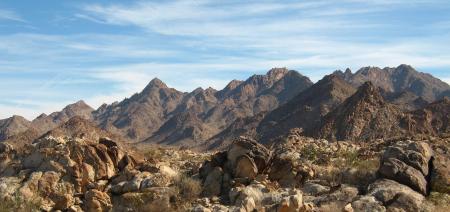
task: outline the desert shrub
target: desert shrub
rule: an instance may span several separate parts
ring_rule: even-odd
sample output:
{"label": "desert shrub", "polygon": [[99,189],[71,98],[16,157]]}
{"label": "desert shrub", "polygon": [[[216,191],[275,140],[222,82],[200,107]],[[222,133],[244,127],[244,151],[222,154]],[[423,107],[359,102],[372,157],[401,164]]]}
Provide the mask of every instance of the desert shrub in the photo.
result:
{"label": "desert shrub", "polygon": [[155,147],[151,148],[149,148],[149,149],[145,151],[144,156],[146,159],[150,159],[159,160],[163,158],[165,153],[165,150],[161,148]]}
{"label": "desert shrub", "polygon": [[319,164],[324,165],[329,163],[331,158],[329,153],[324,150],[324,149],[314,145],[310,144],[302,148],[300,153],[302,157],[303,158],[315,164]]}
{"label": "desert shrub", "polygon": [[201,182],[199,180],[189,177],[185,175],[183,175],[176,180],[175,185],[177,188],[181,198],[187,201],[189,201],[194,200],[198,198],[202,190]]}
{"label": "desert shrub", "polygon": [[26,200],[20,196],[19,195],[15,195],[11,198],[7,198],[0,200],[0,212],[8,212],[12,211],[23,212],[29,212],[40,211],[41,200],[37,197],[34,197],[28,200]]}

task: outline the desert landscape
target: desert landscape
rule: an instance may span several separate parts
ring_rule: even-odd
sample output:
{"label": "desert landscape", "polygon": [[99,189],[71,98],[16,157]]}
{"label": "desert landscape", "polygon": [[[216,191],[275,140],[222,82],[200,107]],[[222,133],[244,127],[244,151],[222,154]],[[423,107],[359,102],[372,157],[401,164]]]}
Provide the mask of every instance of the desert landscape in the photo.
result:
{"label": "desert landscape", "polygon": [[0,191],[2,200],[0,210],[47,211],[292,211],[447,211],[449,206],[450,178],[449,174],[450,110],[449,85],[430,75],[419,72],[407,64],[392,68],[364,67],[353,73],[349,70],[334,72],[315,83],[299,73],[285,68],[273,68],[264,75],[254,75],[243,81],[233,80],[221,91],[199,88],[188,94],[166,86],[160,79],[153,79],[142,91],[120,102],[102,106],[95,110],[81,100],[49,115],[43,114],[30,121],[17,115],[0,121]]}

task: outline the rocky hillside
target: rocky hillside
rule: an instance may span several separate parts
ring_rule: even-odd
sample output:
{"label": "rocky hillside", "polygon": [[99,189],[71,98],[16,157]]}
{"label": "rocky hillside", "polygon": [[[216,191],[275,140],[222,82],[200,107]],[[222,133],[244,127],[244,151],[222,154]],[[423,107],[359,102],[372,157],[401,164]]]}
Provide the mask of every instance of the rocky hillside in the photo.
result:
{"label": "rocky hillside", "polygon": [[378,138],[386,138],[393,137],[400,134],[400,130],[398,129],[399,121],[403,115],[398,108],[384,100],[379,91],[371,82],[367,82],[359,88],[357,92],[346,100],[334,110],[324,117],[319,127],[308,132],[310,134],[316,137],[321,137],[333,140],[346,140],[350,139],[371,140]]}
{"label": "rocky hillside", "polygon": [[[293,129],[285,136],[278,137],[272,146],[264,146],[261,141],[246,137],[237,138],[221,151],[206,153],[198,153],[187,150],[166,149],[142,143],[138,146],[129,146],[110,133],[99,128],[92,122],[76,116],[32,142],[21,146],[12,145],[8,142],[0,142],[0,210],[5,211],[154,211],[301,211],[307,212],[320,211],[447,211],[450,204],[450,173],[447,165],[450,160],[450,137],[443,135],[411,139],[399,138],[395,140],[377,139],[370,142],[350,141],[333,142],[329,140],[304,137],[301,129]],[[371,83],[366,83],[341,105],[359,105],[368,103],[380,106],[387,105]],[[430,129],[448,129],[448,122],[438,121],[448,117],[449,99],[433,103],[421,111],[430,111]],[[241,120],[235,126],[244,126],[247,120]],[[358,123],[357,115],[348,121]],[[416,110],[417,119],[424,117]],[[343,110],[340,105],[334,111]],[[368,111],[375,111],[369,106]]]}
{"label": "rocky hillside", "polygon": [[24,132],[28,130],[31,126],[31,122],[20,116],[15,115],[15,116],[6,119],[0,120],[0,141],[6,140],[7,139]]}
{"label": "rocky hillside", "polygon": [[290,101],[271,112],[262,120],[257,129],[258,134],[262,137],[262,141],[266,142],[280,135],[286,134],[291,128],[302,128],[307,130],[320,122],[322,118],[355,92],[355,89],[345,81],[335,75],[329,75],[296,96]]}

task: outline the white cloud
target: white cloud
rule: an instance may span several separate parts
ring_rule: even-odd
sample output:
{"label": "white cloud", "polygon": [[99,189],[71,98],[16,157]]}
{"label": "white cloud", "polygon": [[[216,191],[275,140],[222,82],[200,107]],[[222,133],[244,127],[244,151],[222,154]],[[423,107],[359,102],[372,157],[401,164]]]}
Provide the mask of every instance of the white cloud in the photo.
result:
{"label": "white cloud", "polygon": [[25,23],[26,22],[20,15],[15,12],[10,10],[0,9],[0,20],[8,20],[12,21],[21,22]]}

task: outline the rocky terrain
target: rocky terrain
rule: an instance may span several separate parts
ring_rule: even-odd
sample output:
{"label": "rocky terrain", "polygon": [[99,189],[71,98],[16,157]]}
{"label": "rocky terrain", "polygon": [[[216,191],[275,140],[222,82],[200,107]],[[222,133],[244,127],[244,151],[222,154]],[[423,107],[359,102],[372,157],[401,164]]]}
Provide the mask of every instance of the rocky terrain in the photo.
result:
{"label": "rocky terrain", "polygon": [[448,85],[429,75],[418,72],[409,66],[402,65],[395,68],[363,68],[354,74],[349,70],[334,73],[313,84],[309,79],[294,71],[284,69],[272,69],[264,75],[255,75],[244,81],[233,80],[221,91],[199,88],[189,93],[179,92],[157,79],[152,80],[144,90],[120,102],[102,106],[95,110],[82,101],[69,105],[59,112],[40,116],[31,122],[17,115],[0,121],[0,211],[193,211],[197,212],[222,211],[347,211],[450,211],[450,99],[446,96],[450,90]]}

